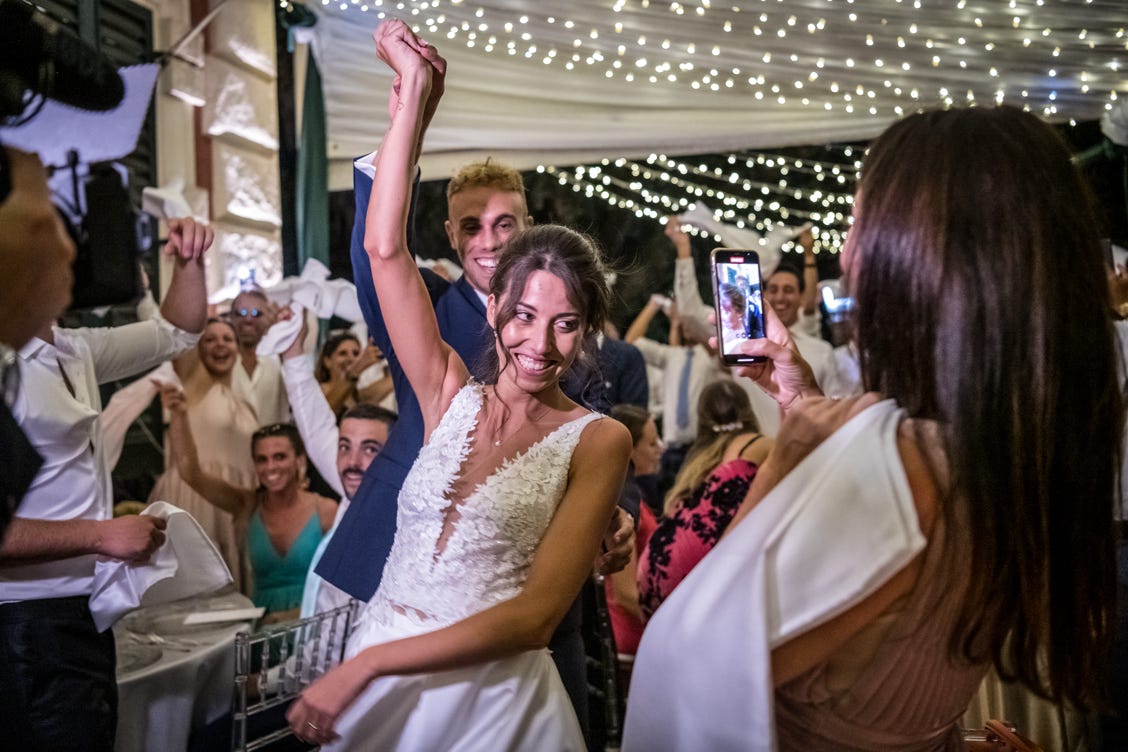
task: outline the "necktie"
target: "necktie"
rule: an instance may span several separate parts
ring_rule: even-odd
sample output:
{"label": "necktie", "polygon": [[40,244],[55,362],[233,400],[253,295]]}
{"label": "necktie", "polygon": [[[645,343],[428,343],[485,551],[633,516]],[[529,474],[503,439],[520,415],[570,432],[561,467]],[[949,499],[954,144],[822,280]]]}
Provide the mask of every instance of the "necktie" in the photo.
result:
{"label": "necktie", "polygon": [[696,350],[692,347],[685,350],[685,359],[679,379],[676,415],[676,423],[679,430],[687,429],[690,425],[689,414],[690,407],[689,402],[689,385],[693,356]]}

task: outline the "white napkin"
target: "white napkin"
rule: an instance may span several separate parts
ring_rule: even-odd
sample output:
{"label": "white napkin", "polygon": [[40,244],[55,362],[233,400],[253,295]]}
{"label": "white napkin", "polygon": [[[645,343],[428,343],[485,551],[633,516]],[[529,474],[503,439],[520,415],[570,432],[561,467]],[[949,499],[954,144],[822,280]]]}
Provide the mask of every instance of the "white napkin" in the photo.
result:
{"label": "white napkin", "polygon": [[305,314],[302,305],[296,302],[289,303],[289,308],[293,314],[289,320],[279,320],[266,331],[256,348],[256,353],[260,356],[280,355],[288,349],[300,333]]}
{"label": "white napkin", "polygon": [[362,318],[355,287],[352,282],[344,279],[329,279],[330,271],[325,265],[315,259],[309,259],[298,277],[285,278],[265,291],[268,297],[273,301],[280,304],[297,302],[307,309],[316,313],[319,318],[326,319],[336,316],[351,321],[358,321]]}
{"label": "white napkin", "polygon": [[166,502],[156,501],[141,513],[166,519],[166,540],[146,564],[131,564],[116,560],[100,560],[95,563],[94,586],[89,605],[97,628],[101,632],[109,628],[126,613],[139,607],[155,605],[213,592],[232,582],[232,576],[214,544],[190,514]]}
{"label": "white napkin", "polygon": [[712,210],[702,202],[698,202],[689,210],[678,216],[678,220],[719,236],[725,247],[756,250],[759,256],[762,275],[765,280],[778,266],[781,256],[780,250],[783,244],[796,238],[804,231],[811,228],[812,224],[808,222],[798,227],[779,224],[763,235],[751,228],[741,228],[716,219]]}

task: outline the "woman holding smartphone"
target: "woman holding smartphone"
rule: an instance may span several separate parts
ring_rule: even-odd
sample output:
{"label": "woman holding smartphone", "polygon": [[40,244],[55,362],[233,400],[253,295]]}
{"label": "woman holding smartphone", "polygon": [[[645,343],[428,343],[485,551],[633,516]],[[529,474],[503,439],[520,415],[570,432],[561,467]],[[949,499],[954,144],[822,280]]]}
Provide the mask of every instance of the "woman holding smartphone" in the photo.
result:
{"label": "woman holding smartphone", "polygon": [[[773,455],[764,463],[727,534],[654,616],[640,645],[623,749],[726,748],[960,750],[959,719],[989,666],[1055,701],[1093,709],[1102,697],[1102,670],[1114,623],[1113,503],[1124,420],[1101,252],[1089,195],[1061,139],[1036,117],[1010,107],[927,112],[905,118],[876,139],[866,159],[841,264],[856,302],[856,335],[867,396],[854,400],[823,400],[779,320],[768,311],[768,340],[745,341],[743,351],[770,359],[742,370],[775,396],[786,413]],[[710,614],[710,638],[691,652],[675,649],[696,637],[694,614]],[[681,692],[638,691],[675,675]]]}

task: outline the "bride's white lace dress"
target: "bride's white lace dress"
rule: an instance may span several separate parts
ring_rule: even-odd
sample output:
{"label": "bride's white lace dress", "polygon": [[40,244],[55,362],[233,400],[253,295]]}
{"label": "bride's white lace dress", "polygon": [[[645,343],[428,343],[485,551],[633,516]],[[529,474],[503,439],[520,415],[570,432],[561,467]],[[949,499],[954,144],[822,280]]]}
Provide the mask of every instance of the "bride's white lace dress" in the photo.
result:
{"label": "bride's white lace dress", "polygon": [[[458,518],[449,530],[450,491],[470,449],[471,440],[483,402],[483,386],[470,383],[457,394],[408,474],[400,493],[396,535],[379,588],[365,608],[346,649],[349,658],[368,646],[439,629],[518,595],[536,549],[564,493],[572,454],[584,427],[599,415],[591,413],[563,425],[522,453],[503,463],[457,505]],[[323,750],[584,750],[584,743],[573,709],[548,651],[543,649],[457,670],[419,675],[383,677],[374,681],[336,723],[341,739]]]}

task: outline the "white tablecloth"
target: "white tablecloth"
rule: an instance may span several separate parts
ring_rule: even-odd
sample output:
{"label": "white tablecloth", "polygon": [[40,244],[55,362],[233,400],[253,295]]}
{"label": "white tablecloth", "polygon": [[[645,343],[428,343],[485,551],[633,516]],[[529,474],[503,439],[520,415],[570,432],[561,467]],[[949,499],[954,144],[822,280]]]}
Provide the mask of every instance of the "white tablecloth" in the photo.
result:
{"label": "white tablecloth", "polygon": [[221,596],[203,597],[135,611],[118,622],[114,628],[118,652],[119,712],[115,752],[181,752],[186,749],[191,732],[204,726],[230,712],[234,671],[234,637],[238,631],[249,629],[249,622],[200,625],[190,628],[182,626],[182,617],[190,612],[252,607],[251,600],[238,593],[231,593]]}

